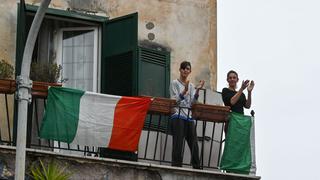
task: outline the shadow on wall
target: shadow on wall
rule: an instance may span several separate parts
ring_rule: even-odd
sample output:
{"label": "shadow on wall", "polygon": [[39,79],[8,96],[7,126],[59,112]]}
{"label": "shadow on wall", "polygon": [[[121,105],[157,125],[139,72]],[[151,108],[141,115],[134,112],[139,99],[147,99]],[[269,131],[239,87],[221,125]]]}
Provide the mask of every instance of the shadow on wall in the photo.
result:
{"label": "shadow on wall", "polygon": [[162,45],[163,44],[154,43],[156,42],[151,42],[148,40],[142,40],[140,41],[139,42],[139,46],[146,47],[144,48],[149,48],[154,50],[163,51],[170,52],[173,50],[170,47]]}

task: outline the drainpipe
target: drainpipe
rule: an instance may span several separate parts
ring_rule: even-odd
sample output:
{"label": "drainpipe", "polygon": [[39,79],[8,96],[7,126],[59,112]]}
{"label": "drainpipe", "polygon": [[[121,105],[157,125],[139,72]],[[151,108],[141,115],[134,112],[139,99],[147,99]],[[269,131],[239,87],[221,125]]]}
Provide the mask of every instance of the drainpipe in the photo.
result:
{"label": "drainpipe", "polygon": [[37,11],[34,19],[31,26],[27,39],[24,51],[22,62],[21,74],[17,78],[17,87],[18,109],[18,120],[16,150],[15,178],[15,180],[25,180],[25,167],[26,145],[27,119],[28,105],[32,101],[31,94],[32,82],[29,77],[30,71],[30,67],[32,55],[39,30],[46,11],[51,1],[52,0],[42,0],[41,4]]}

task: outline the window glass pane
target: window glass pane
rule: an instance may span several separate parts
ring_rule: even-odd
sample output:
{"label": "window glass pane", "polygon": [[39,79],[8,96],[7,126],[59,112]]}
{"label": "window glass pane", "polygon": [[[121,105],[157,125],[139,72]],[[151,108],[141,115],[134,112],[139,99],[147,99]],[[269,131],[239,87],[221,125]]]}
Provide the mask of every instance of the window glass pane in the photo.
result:
{"label": "window glass pane", "polygon": [[73,45],[76,46],[82,46],[84,43],[84,35],[82,34],[83,35],[78,35],[74,37],[73,41]]}
{"label": "window glass pane", "polygon": [[93,77],[93,63],[84,63],[84,75],[85,79],[91,79],[92,81]]}
{"label": "window glass pane", "polygon": [[63,40],[63,46],[65,47],[72,46],[72,39],[73,38],[67,37]]}
{"label": "window glass pane", "polygon": [[71,47],[64,47],[63,50],[63,57],[64,63],[72,63],[73,55],[72,50],[73,52],[73,48]]}
{"label": "window glass pane", "polygon": [[77,47],[73,47],[74,49],[74,57],[73,61],[76,62],[83,62],[84,60],[84,56],[83,47],[79,46]]}
{"label": "window glass pane", "polygon": [[84,38],[84,42],[85,40],[84,45],[87,46],[93,46],[94,44],[94,32],[93,31],[85,33]]}
{"label": "window glass pane", "polygon": [[94,54],[93,48],[94,50],[93,46],[85,46],[84,49],[84,58],[86,62],[93,62],[93,52]]}
{"label": "window glass pane", "polygon": [[75,83],[73,79],[69,79],[69,80],[65,82],[64,86],[69,87],[75,87]]}
{"label": "window glass pane", "polygon": [[70,80],[72,77],[72,70],[73,72],[72,64],[68,63],[69,64],[64,64],[62,65],[63,67],[62,71],[63,75],[62,79],[63,78],[68,78]]}
{"label": "window glass pane", "polygon": [[73,78],[79,80],[84,79],[84,72],[83,74],[84,70],[84,64],[82,63],[74,63],[73,66],[73,71],[74,69],[73,74]]}
{"label": "window glass pane", "polygon": [[94,30],[77,30],[73,31],[63,31],[63,43],[62,50],[63,54],[62,58],[63,72],[63,78],[67,78],[69,80],[65,84],[66,87],[70,87],[89,91],[93,91],[93,73],[94,69],[93,65],[94,55]]}
{"label": "window glass pane", "polygon": [[85,85],[84,80],[80,79],[77,79],[76,82],[76,88],[79,89],[85,89]]}
{"label": "window glass pane", "polygon": [[91,80],[85,80],[85,87],[84,88],[88,91],[93,91],[93,88],[91,87],[93,87],[92,83],[89,83],[93,81]]}

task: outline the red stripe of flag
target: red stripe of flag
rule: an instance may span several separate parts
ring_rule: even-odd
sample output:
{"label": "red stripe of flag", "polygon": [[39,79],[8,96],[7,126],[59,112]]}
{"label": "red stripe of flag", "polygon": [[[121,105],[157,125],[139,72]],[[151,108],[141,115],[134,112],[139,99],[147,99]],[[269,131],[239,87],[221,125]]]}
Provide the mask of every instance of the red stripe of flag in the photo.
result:
{"label": "red stripe of flag", "polygon": [[144,123],[145,118],[151,102],[150,98],[125,97],[122,97],[117,103],[114,115],[114,121],[111,138],[109,144],[108,148],[118,150],[134,152],[137,151],[140,137]]}

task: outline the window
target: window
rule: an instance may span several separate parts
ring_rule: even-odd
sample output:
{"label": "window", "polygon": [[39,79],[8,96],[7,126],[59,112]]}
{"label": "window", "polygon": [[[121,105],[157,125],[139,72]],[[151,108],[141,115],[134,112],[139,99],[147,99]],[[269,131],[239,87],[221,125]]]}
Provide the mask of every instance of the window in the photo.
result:
{"label": "window", "polygon": [[[71,11],[58,10],[49,8],[47,11],[40,30],[33,55],[33,61],[51,62],[55,62],[62,65],[61,79],[67,79],[63,86],[104,93],[130,96],[141,95],[169,97],[170,69],[170,56],[169,52],[153,50],[145,47],[138,47],[138,14],[135,13],[109,20],[108,18]],[[19,7],[18,15],[17,34],[17,48],[16,73],[20,73],[22,57],[26,38],[36,11],[38,7],[29,5]],[[156,122],[152,122],[154,125],[159,124]]]}
{"label": "window", "polygon": [[63,79],[67,79],[63,86],[90,91],[97,92],[98,87],[97,86],[99,77],[97,72],[98,68],[98,28],[94,28],[86,27],[78,28],[72,27],[74,28],[63,28],[59,30],[58,37],[59,47],[57,52],[58,56],[58,64],[61,64],[63,68],[62,70],[61,77]]}
{"label": "window", "polygon": [[[62,85],[68,87],[76,88],[89,91],[100,92],[101,52],[101,43],[103,28],[108,18],[104,17],[79,13],[72,11],[66,11],[49,8],[42,23],[35,46],[32,61],[41,62],[55,62],[58,64],[62,65],[61,80],[68,80]],[[18,22],[17,27],[17,59],[16,64],[17,74],[20,73],[21,64],[24,46],[26,40],[26,36],[29,30],[36,11],[38,7],[36,6],[27,5],[25,6],[19,6]]]}

